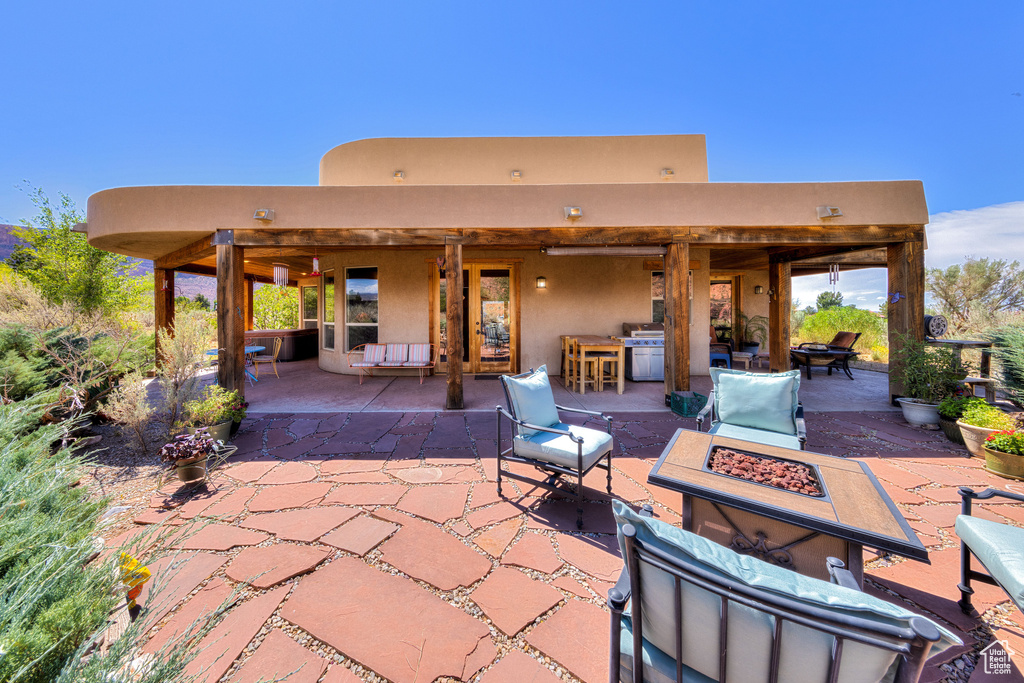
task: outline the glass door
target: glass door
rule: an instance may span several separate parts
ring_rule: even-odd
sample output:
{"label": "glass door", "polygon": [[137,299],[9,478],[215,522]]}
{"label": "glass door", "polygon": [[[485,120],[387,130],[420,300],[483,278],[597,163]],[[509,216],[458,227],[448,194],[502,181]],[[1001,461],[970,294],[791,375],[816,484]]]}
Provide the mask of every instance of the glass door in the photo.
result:
{"label": "glass door", "polygon": [[[485,263],[467,263],[463,271],[463,370],[468,373],[506,373],[515,371],[517,366],[518,322],[516,314],[518,269],[515,264]],[[440,348],[439,362],[446,367],[448,361],[447,344],[447,302],[445,273],[434,268],[432,288],[434,307],[433,338]]]}

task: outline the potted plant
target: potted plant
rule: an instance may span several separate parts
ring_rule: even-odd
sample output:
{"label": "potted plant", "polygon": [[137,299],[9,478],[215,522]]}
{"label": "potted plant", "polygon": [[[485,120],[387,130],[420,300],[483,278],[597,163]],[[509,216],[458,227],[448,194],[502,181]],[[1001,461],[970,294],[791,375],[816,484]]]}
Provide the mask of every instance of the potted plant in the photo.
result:
{"label": "potted plant", "polygon": [[963,392],[961,381],[967,374],[967,368],[951,349],[931,347],[909,336],[904,336],[899,347],[890,354],[890,372],[895,372],[897,379],[902,386],[904,396],[897,399],[902,409],[904,417],[910,425],[933,429],[939,429],[938,403],[943,399]]}
{"label": "potted plant", "polygon": [[210,385],[203,390],[199,398],[184,403],[185,420],[181,426],[192,431],[200,427],[206,428],[213,439],[226,442],[235,431],[246,414],[247,405],[237,391],[230,391],[217,385]]}
{"label": "potted plant", "polygon": [[939,405],[939,423],[940,427],[949,440],[964,446],[964,437],[957,422],[969,407],[977,405],[988,405],[982,398],[967,395],[965,396],[953,396],[943,399]]}
{"label": "potted plant", "polygon": [[984,448],[986,438],[995,432],[1014,429],[1017,424],[1016,420],[1008,414],[980,399],[966,407],[957,424],[961,431],[965,445],[970,453],[976,457],[985,457]]}
{"label": "potted plant", "polygon": [[737,350],[746,353],[756,356],[761,346],[767,343],[769,319],[765,316],[761,315],[749,316],[740,312],[737,339]]}
{"label": "potted plant", "polygon": [[990,434],[985,441],[984,450],[986,464],[984,469],[1004,477],[1020,480],[1024,480],[1024,432],[1011,429]]}
{"label": "potted plant", "polygon": [[186,483],[197,483],[203,481],[208,470],[207,461],[210,455],[217,452],[217,444],[204,429],[200,428],[193,433],[176,436],[171,443],[164,445],[159,452],[159,457],[170,464],[180,480]]}

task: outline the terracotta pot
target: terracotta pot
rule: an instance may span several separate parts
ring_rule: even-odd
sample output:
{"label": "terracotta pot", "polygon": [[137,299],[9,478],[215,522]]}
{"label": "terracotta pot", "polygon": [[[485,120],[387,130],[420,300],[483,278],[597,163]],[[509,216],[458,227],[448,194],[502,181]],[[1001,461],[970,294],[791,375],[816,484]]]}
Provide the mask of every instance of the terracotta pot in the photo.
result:
{"label": "terracotta pot", "polygon": [[939,422],[940,427],[948,439],[953,442],[961,445],[965,444],[963,435],[955,420],[946,418],[940,415]]}
{"label": "terracotta pot", "polygon": [[921,427],[927,429],[939,429],[939,420],[938,405],[918,402],[916,399],[902,398],[898,398],[897,400],[901,406],[905,420],[913,426]]}
{"label": "terracotta pot", "polygon": [[1018,480],[1024,480],[1024,456],[1006,453],[985,447],[983,450],[986,464],[985,469],[1000,476]]}
{"label": "terracotta pot", "polygon": [[985,457],[984,448],[984,442],[989,435],[999,430],[980,427],[970,425],[958,420],[956,423],[961,432],[965,446],[972,456],[979,457]]}

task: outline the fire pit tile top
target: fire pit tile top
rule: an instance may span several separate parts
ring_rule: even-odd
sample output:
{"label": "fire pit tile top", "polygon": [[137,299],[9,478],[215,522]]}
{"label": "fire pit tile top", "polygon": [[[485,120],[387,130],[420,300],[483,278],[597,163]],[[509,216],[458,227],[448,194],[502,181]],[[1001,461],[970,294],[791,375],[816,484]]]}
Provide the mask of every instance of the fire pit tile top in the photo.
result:
{"label": "fire pit tile top", "polygon": [[[649,475],[649,483],[759,513],[779,511],[786,520],[807,528],[847,535],[871,547],[900,552],[912,557],[928,555],[923,546],[898,510],[876,480],[868,467],[859,461],[759,444],[688,430],[679,430]],[[827,496],[803,495],[711,471],[705,465],[714,446],[806,464],[818,475]]]}

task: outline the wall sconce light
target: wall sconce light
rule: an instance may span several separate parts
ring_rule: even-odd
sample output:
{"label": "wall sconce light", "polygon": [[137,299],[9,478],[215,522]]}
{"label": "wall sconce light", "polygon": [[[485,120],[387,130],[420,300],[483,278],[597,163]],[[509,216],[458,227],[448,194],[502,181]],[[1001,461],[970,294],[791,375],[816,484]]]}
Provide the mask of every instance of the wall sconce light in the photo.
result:
{"label": "wall sconce light", "polygon": [[773,301],[775,300],[776,296],[774,289],[769,289],[768,291],[768,295],[769,301]]}
{"label": "wall sconce light", "polygon": [[546,278],[542,276],[538,276],[536,279],[536,285],[537,289],[546,289]]}
{"label": "wall sconce light", "polygon": [[839,217],[843,216],[843,212],[839,207],[833,206],[817,206],[817,215],[819,219]]}
{"label": "wall sconce light", "polygon": [[760,285],[756,285],[754,288],[754,293],[759,295],[763,293],[764,291],[763,287]]}
{"label": "wall sconce light", "polygon": [[404,172],[400,170],[396,170],[393,175],[393,180],[397,183],[403,182],[404,178]]}
{"label": "wall sconce light", "polygon": [[564,207],[565,217],[566,220],[579,220],[582,216],[582,211],[581,207],[576,206],[570,207],[566,206],[568,207]]}
{"label": "wall sconce light", "polygon": [[257,220],[269,222],[274,220],[274,213],[275,213],[273,209],[257,209],[254,213],[253,218]]}
{"label": "wall sconce light", "polygon": [[674,177],[674,170],[670,168],[663,168],[660,173],[660,175],[662,180],[672,180]]}
{"label": "wall sconce light", "polygon": [[511,180],[514,182],[520,182],[522,178],[522,172],[519,170],[513,170],[510,174]]}

